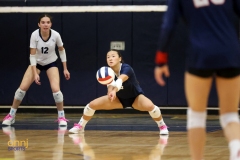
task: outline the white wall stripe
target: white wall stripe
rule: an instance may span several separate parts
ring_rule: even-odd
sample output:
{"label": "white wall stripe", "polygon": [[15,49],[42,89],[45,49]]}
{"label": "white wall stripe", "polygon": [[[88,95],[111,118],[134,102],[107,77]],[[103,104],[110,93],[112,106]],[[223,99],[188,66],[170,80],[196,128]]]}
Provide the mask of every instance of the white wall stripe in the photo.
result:
{"label": "white wall stripe", "polygon": [[26,6],[22,7],[0,7],[0,13],[43,13],[41,12],[48,13],[63,13],[82,12],[164,12],[167,10],[167,6],[165,5],[123,5],[113,6],[107,5],[109,6],[54,6],[34,7],[30,7]]}

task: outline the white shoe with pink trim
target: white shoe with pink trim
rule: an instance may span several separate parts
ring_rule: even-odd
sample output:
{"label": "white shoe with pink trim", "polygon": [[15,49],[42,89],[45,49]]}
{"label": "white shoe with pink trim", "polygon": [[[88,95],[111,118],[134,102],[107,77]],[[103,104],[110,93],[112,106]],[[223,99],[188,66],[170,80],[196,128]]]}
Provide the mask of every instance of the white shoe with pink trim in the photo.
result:
{"label": "white shoe with pink trim", "polygon": [[160,131],[160,135],[168,135],[169,133],[168,129],[166,128],[169,128],[165,125],[159,127]]}
{"label": "white shoe with pink trim", "polygon": [[84,132],[84,128],[79,124],[78,123],[74,123],[74,127],[69,130],[69,133],[75,133],[73,134],[82,133]]}
{"label": "white shoe with pink trim", "polygon": [[10,125],[14,123],[15,121],[15,116],[11,116],[9,113],[3,120],[2,124],[5,125]]}
{"label": "white shoe with pink trim", "polygon": [[66,126],[68,121],[65,117],[59,117],[58,120],[55,120],[58,122],[59,126]]}

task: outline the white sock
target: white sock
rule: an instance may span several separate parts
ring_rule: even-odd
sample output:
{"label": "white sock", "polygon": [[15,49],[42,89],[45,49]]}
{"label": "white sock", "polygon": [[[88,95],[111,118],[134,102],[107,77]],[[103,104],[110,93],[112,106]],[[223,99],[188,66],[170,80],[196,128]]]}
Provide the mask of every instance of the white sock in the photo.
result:
{"label": "white sock", "polygon": [[85,124],[86,125],[88,121],[86,121],[85,118],[84,120],[82,116],[78,124],[79,124],[84,128],[85,128]]}
{"label": "white sock", "polygon": [[12,116],[15,116],[16,114],[17,109],[15,109],[11,107],[9,114]]}
{"label": "white sock", "polygon": [[65,117],[64,110],[60,111],[58,111],[58,117]]}
{"label": "white sock", "polygon": [[236,139],[229,142],[230,157],[230,160],[236,159],[237,157],[238,155],[239,157],[238,158],[240,159],[240,155],[239,155],[240,153],[240,140],[238,139]]}
{"label": "white sock", "polygon": [[157,123],[158,127],[160,127],[166,124],[165,123],[162,118],[160,121],[154,121]]}

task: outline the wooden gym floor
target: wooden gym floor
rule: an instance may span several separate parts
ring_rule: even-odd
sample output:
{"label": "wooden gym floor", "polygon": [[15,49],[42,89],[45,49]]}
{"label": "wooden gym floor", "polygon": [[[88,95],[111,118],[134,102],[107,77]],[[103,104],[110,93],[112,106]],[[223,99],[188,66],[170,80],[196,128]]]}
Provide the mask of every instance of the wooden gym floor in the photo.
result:
{"label": "wooden gym floor", "polygon": [[[56,121],[57,114],[36,114],[18,113],[16,117],[16,121],[14,125],[10,126],[2,126],[2,132],[0,132],[0,160],[87,160],[190,160],[189,155],[189,151],[187,143],[186,124],[186,116],[182,115],[163,115],[165,122],[168,126],[170,132],[169,136],[160,136],[156,123],[152,120],[148,114],[95,114],[93,119],[86,126],[84,134],[68,134],[67,130],[71,128],[73,124],[79,121],[81,114],[66,114],[66,118],[70,121],[67,127],[58,128]],[[207,138],[205,154],[205,160],[227,160],[229,155],[227,143],[224,137],[218,121],[218,116],[208,116],[207,126]],[[6,114],[0,114],[1,120]]]}

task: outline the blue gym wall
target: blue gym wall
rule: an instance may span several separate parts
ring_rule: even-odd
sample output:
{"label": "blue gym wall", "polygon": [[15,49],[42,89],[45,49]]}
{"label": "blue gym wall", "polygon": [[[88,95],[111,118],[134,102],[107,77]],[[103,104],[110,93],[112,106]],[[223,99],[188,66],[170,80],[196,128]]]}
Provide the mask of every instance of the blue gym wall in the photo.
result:
{"label": "blue gym wall", "polygon": [[[162,23],[162,17],[164,13],[158,12],[114,12],[112,13],[57,13],[51,14],[53,17],[53,24],[52,28],[60,33],[66,50],[68,62],[68,68],[71,74],[71,79],[67,82],[63,75],[61,61],[58,59],[61,79],[61,89],[64,95],[65,105],[85,105],[90,101],[95,98],[106,94],[106,87],[99,84],[96,80],[95,76],[97,69],[106,64],[106,54],[110,47],[110,41],[125,41],[125,51],[122,52],[125,62],[129,64],[134,68],[137,78],[145,92],[146,96],[150,98],[154,103],[160,106],[187,106],[184,94],[184,73],[185,49],[188,43],[187,34],[187,30],[182,19],[176,28],[170,50],[169,59],[171,77],[166,79],[167,83],[166,87],[161,87],[156,83],[153,75],[154,65],[154,59],[159,33],[160,24]],[[25,71],[29,64],[29,43],[31,34],[37,27],[39,13],[30,14],[22,13],[1,13],[0,18],[1,22],[0,29],[0,105],[11,105],[15,91],[19,86]],[[27,3],[22,0],[1,0],[0,6],[64,6],[87,5],[153,5],[166,4],[166,0],[56,0],[52,1],[40,0],[27,0]],[[54,105],[54,101],[46,74],[43,71],[40,76],[42,85],[40,86],[33,83],[23,100],[22,105]],[[209,106],[217,106],[217,98],[214,86],[209,99]]]}

